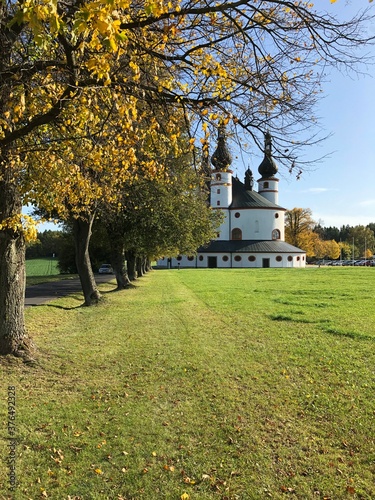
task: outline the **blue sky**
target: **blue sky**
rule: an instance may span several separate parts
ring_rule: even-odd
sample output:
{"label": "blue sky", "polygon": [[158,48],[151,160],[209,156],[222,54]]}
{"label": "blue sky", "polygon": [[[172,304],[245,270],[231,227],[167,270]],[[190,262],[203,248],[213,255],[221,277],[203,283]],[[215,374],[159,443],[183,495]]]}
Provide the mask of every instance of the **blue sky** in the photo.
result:
{"label": "blue sky", "polygon": [[[375,46],[370,50],[374,57],[374,66],[366,69],[367,76],[352,74],[348,76],[332,70],[327,76],[327,82],[323,87],[324,97],[317,109],[316,116],[320,117],[320,123],[326,135],[333,133],[321,146],[309,148],[305,153],[312,159],[331,153],[328,158],[317,164],[313,171],[304,173],[299,181],[284,172],[280,172],[279,195],[279,204],[288,209],[298,207],[311,209],[315,220],[325,226],[364,225],[375,221]],[[361,7],[365,8],[369,6],[375,12],[375,3],[369,5],[368,0],[338,0],[332,5],[329,0],[312,0],[318,11],[326,10],[343,20],[353,16]],[[369,32],[375,36],[375,26],[369,26]]]}

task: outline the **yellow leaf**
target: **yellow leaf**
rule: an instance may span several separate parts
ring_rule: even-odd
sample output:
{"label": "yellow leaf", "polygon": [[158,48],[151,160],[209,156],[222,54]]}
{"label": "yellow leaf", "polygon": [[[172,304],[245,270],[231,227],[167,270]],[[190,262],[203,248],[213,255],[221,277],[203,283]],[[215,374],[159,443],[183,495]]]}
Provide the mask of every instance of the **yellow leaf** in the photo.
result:
{"label": "yellow leaf", "polygon": [[182,499],[180,500],[189,500],[190,498],[190,494],[189,496],[186,492],[182,494],[180,498]]}
{"label": "yellow leaf", "polygon": [[97,468],[96,470],[95,468],[95,473],[99,475],[103,474],[103,471],[101,469]]}

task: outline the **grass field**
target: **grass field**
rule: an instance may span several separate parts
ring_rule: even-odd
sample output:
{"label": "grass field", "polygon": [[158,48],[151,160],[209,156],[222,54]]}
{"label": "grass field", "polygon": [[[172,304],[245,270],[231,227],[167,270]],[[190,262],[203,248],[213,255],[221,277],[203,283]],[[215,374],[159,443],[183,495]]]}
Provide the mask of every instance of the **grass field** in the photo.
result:
{"label": "grass field", "polygon": [[[40,350],[36,364],[26,365],[17,360],[0,360],[1,399],[0,466],[0,498],[31,499],[142,499],[200,500],[213,499],[375,499],[375,349],[374,268],[313,268],[309,269],[199,270],[154,271],[138,281],[133,289],[112,293],[115,285],[104,285],[104,302],[95,308],[81,308],[82,298],[77,295],[26,311],[28,328]],[[18,484],[15,496],[7,495],[7,422],[6,393],[8,385],[16,387],[17,460],[16,465]]]}
{"label": "grass field", "polygon": [[26,272],[27,276],[44,276],[55,275],[59,274],[58,263],[57,259],[45,258],[41,258],[39,259],[30,259],[26,261]]}
{"label": "grass field", "polygon": [[65,274],[61,275],[58,267],[58,263],[57,259],[43,258],[38,259],[32,259],[26,260],[26,284],[27,286],[59,280],[64,279],[69,279],[73,277],[77,277],[77,275],[71,275]]}

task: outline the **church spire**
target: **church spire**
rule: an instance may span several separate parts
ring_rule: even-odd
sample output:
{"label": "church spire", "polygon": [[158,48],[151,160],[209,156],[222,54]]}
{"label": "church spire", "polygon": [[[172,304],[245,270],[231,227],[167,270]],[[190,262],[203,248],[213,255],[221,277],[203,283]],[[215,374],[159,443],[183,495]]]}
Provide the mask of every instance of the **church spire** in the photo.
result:
{"label": "church spire", "polygon": [[253,190],[254,180],[252,172],[250,168],[248,168],[245,173],[245,178],[244,182],[245,188],[247,191],[251,191]]}
{"label": "church spire", "polygon": [[216,171],[227,171],[229,168],[232,161],[232,158],[227,145],[226,140],[226,133],[225,126],[221,124],[218,130],[218,140],[217,147],[211,158],[211,162],[214,167]]}
{"label": "church spire", "polygon": [[268,178],[272,178],[278,172],[278,168],[275,162],[272,157],[272,139],[271,134],[267,131],[265,134],[264,158],[258,169],[259,175],[260,173],[263,179]]}

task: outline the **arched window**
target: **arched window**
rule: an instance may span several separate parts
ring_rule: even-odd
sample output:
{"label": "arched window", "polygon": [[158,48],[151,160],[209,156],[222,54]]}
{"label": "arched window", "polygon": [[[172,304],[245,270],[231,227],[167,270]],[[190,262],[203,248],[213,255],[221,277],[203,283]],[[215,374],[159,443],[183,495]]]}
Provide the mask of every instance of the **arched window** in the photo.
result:
{"label": "arched window", "polygon": [[242,240],[242,233],[241,229],[237,228],[234,228],[232,231],[232,240]]}
{"label": "arched window", "polygon": [[276,240],[280,239],[281,235],[280,236],[280,231],[278,229],[274,229],[272,232],[272,240]]}
{"label": "arched window", "polygon": [[269,189],[269,183],[268,182],[264,182],[264,183],[263,187],[267,189],[268,187]]}

